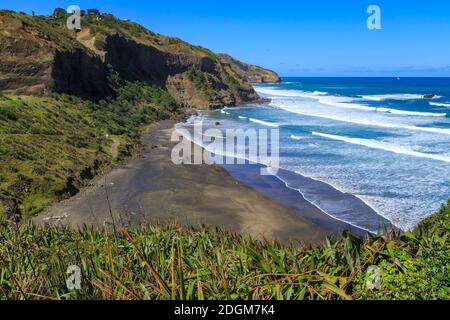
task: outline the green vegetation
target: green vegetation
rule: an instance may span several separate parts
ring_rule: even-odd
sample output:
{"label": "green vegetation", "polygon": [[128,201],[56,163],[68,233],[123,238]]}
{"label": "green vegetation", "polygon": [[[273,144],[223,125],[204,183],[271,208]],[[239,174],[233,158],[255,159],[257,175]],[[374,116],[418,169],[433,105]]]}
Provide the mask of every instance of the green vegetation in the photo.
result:
{"label": "green vegetation", "polygon": [[193,48],[202,52],[208,56],[214,59],[217,58],[218,58],[216,54],[211,50],[207,48],[203,47],[199,45],[195,46],[193,46]]}
{"label": "green vegetation", "polygon": [[82,25],[91,29],[91,33],[95,34],[108,35],[113,33],[117,33],[127,38],[138,39],[152,39],[158,36],[157,35],[138,24],[133,22],[119,19],[114,16],[110,14],[101,14],[92,16],[88,15],[82,17]]}
{"label": "green vegetation", "polygon": [[108,139],[94,125],[95,120],[91,111],[85,103],[69,97],[62,96],[53,98],[19,97],[0,97],[0,198],[2,205],[1,211],[9,216],[19,213],[29,215],[37,213],[54,199],[59,199],[66,194],[71,195],[71,183],[69,177],[76,172],[81,173],[84,169],[92,175],[108,162],[108,154],[104,150],[108,143]]}
{"label": "green vegetation", "polygon": [[251,86],[245,83],[243,84],[236,80],[236,79],[240,77],[229,67],[225,67],[221,72],[221,76],[224,82],[232,91],[237,93],[237,95],[241,96],[245,95],[245,91],[244,88],[248,90]]}
{"label": "green vegetation", "polygon": [[358,276],[356,289],[360,292],[357,297],[369,299],[450,299],[450,223],[450,199],[446,206],[442,207],[438,212],[421,222],[412,232],[405,232],[397,241],[386,243],[383,251],[378,251],[370,263],[378,265],[382,271],[383,277],[383,286],[381,291],[364,291],[362,285],[363,275]]}
{"label": "green vegetation", "polygon": [[[177,105],[167,91],[138,82],[123,82],[111,68],[110,79],[116,93],[115,97],[97,102],[85,101],[71,96],[61,95],[54,95],[50,97],[0,97],[0,215],[9,217],[36,214],[56,200],[60,200],[76,193],[82,185],[113,162],[122,160],[131,154],[132,145],[137,144],[141,128],[160,119],[171,118],[177,114]],[[115,140],[123,143],[117,147],[119,152],[116,156],[111,147]]]}
{"label": "green vegetation", "polygon": [[205,73],[200,70],[196,68],[193,67],[189,69],[188,74],[190,81],[192,81],[196,89],[204,93],[208,97],[212,97],[214,94],[214,84],[215,80],[211,74]]}
{"label": "green vegetation", "polygon": [[[17,19],[27,26],[34,28],[39,31],[39,35],[44,37],[58,44],[60,48],[69,50],[79,46],[73,39],[73,35],[74,33],[66,28],[60,28],[65,25],[68,15],[63,9],[59,9],[63,11],[59,11],[55,10],[56,15],[52,17],[40,16],[30,16],[25,14],[8,11],[11,15],[13,17]],[[8,12],[3,10],[2,10],[3,12]]]}
{"label": "green vegetation", "polygon": [[157,34],[134,22],[127,20],[120,19],[110,14],[104,13],[103,14],[90,16],[91,15],[82,16],[82,26],[90,29],[90,33],[98,37],[103,38],[112,34],[118,34],[127,39],[131,39],[137,42],[148,45],[156,46],[160,49],[171,52],[176,51],[189,51],[189,53],[202,56],[205,55],[212,57],[216,57],[213,52],[205,48],[192,46],[179,38],[166,36]]}
{"label": "green vegetation", "polygon": [[[127,39],[131,39],[137,42],[149,45],[155,46],[165,51],[188,52],[197,56],[207,56],[217,60],[216,54],[210,50],[199,46],[193,46],[178,38],[157,34],[134,22],[127,20],[120,19],[111,14],[105,13],[97,15],[83,15],[81,21],[82,28],[89,28],[91,33],[97,37],[104,38],[109,35],[118,34]],[[56,8],[52,16],[32,16],[22,13],[6,10],[0,10],[0,13],[5,12],[28,26],[35,28],[41,36],[50,40],[57,44],[61,49],[71,49],[82,46],[76,40],[76,32],[66,28],[66,20],[71,15],[61,8]]]}
{"label": "green vegetation", "polygon": [[[450,226],[450,207],[446,206],[411,232],[400,235],[392,233],[383,237],[374,237],[362,239],[346,233],[337,241],[327,241],[321,246],[311,247],[292,245],[283,246],[278,244],[256,241],[217,229],[203,228],[196,230],[167,225],[150,226],[130,231],[118,228],[118,232],[84,229],[79,231],[51,228],[40,229],[29,226],[12,227],[5,224],[0,227],[0,299],[227,299],[450,299],[450,245],[448,237]],[[80,266],[82,274],[81,290],[69,290],[65,287],[68,265]],[[382,276],[381,287],[378,291],[366,289],[366,269],[372,265],[378,265]]]}
{"label": "green vegetation", "polygon": [[99,50],[104,50],[106,46],[106,45],[105,41],[102,40],[97,38],[96,40],[95,38],[94,44],[95,48]]}

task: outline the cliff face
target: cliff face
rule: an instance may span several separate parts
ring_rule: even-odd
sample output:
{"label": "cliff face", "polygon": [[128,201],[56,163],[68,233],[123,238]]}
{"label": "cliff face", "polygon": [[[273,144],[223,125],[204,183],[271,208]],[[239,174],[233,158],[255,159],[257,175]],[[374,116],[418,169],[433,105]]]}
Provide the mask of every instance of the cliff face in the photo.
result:
{"label": "cliff face", "polygon": [[52,81],[51,77],[53,48],[46,40],[36,37],[38,30],[21,22],[8,14],[0,13],[0,91],[15,92],[19,94],[41,94],[46,88],[51,86]]}
{"label": "cliff face", "polygon": [[220,59],[225,63],[229,64],[231,68],[245,80],[252,83],[280,83],[281,79],[277,73],[271,70],[265,69],[261,67],[249,64],[244,63],[226,54],[219,54]]}
{"label": "cliff face", "polygon": [[203,107],[216,108],[254,101],[259,99],[252,87],[239,75],[234,72],[230,67],[222,63],[214,54],[206,54],[191,47],[182,49],[189,49],[189,51],[180,50],[178,51],[163,47],[150,45],[129,39],[119,34],[114,34],[104,37],[105,51],[104,59],[105,63],[111,65],[119,74],[123,78],[130,81],[142,81],[166,88],[179,103],[189,107],[205,108]]}
{"label": "cliff face", "polygon": [[215,108],[256,101],[260,99],[247,80],[237,69],[209,50],[191,45],[177,38],[171,38],[155,34],[141,26],[128,21],[124,21],[107,14],[82,17],[82,31],[76,33],[64,27],[67,16],[51,17],[35,17],[8,11],[0,11],[0,93],[38,95],[54,92],[75,95],[83,98],[96,99],[104,98],[112,94],[108,73],[111,66],[124,81],[140,81],[167,89],[181,106],[200,108]]}
{"label": "cliff face", "polygon": [[99,99],[112,94],[108,84],[107,75],[107,70],[103,62],[99,57],[86,54],[84,50],[78,48],[70,51],[62,51],[56,50],[53,55],[51,80],[52,78],[52,85],[47,89],[50,91],[78,96],[84,98],[88,98]]}

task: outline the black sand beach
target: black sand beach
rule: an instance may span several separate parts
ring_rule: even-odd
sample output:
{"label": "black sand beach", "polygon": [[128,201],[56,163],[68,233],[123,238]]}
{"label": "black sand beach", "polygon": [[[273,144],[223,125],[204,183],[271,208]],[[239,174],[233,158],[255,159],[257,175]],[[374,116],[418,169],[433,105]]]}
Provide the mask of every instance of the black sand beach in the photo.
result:
{"label": "black sand beach", "polygon": [[[302,198],[298,192],[285,187],[283,183],[274,177],[254,174],[253,170],[260,170],[258,165],[226,166],[227,170],[215,165],[176,165],[171,162],[170,155],[174,143],[170,142],[170,137],[175,121],[162,121],[153,127],[142,137],[143,149],[140,157],[129,161],[126,165],[115,168],[104,175],[96,178],[91,185],[72,198],[58,203],[34,219],[35,223],[50,225],[67,225],[77,227],[85,225],[98,227],[109,226],[137,226],[150,223],[162,223],[171,222],[188,226],[199,226],[203,224],[220,227],[259,239],[277,240],[281,242],[298,241],[305,243],[314,243],[322,241],[328,236],[336,236],[346,229],[351,229],[358,234],[365,232],[330,217]],[[246,180],[251,182],[249,187],[233,177],[237,171],[256,177]]]}
{"label": "black sand beach", "polygon": [[[140,157],[129,161],[126,165],[115,168],[106,174],[95,179],[91,187],[87,187],[74,197],[57,204],[33,220],[40,224],[80,226],[85,225],[101,227],[114,225],[119,226],[137,226],[148,223],[171,222],[189,226],[198,226],[203,224],[220,227],[257,238],[287,242],[293,240],[305,243],[315,243],[324,240],[326,236],[336,235],[350,226],[329,217],[305,200],[296,192],[283,187],[282,183],[273,177],[262,175],[257,184],[273,191],[260,193],[236,180],[222,168],[214,165],[176,165],[171,162],[170,156],[171,148],[170,135],[173,129],[174,121],[162,121],[151,129],[143,136],[142,141],[144,146]],[[258,170],[249,165],[247,170]],[[275,197],[268,197],[272,193]]]}

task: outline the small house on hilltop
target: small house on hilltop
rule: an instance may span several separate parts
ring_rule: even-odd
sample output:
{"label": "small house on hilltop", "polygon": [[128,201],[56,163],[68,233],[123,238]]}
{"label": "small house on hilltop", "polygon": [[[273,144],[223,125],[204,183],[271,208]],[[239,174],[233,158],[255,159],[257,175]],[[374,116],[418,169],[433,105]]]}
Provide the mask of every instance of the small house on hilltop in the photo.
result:
{"label": "small house on hilltop", "polygon": [[87,9],[88,16],[89,15],[99,15],[100,13],[101,12],[97,9]]}

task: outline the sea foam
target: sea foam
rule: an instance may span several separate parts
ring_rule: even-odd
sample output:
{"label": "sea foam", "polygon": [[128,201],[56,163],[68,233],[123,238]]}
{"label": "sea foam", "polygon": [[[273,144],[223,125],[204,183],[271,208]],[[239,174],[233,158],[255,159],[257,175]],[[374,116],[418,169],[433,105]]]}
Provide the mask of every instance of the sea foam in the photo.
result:
{"label": "sea foam", "polygon": [[257,119],[253,118],[249,118],[250,121],[256,123],[266,126],[278,128],[279,126],[279,124],[277,123],[273,123]]}
{"label": "sea foam", "polygon": [[322,133],[313,131],[312,134],[318,136],[330,139],[363,146],[371,148],[378,149],[399,154],[423,158],[426,158],[434,160],[447,162],[450,163],[450,157],[448,156],[433,154],[419,152],[415,151],[408,147],[393,144],[380,141],[342,136],[335,135]]}
{"label": "sea foam", "polygon": [[299,140],[303,139],[303,137],[294,135],[292,134],[291,136],[290,134],[290,138],[294,140]]}
{"label": "sea foam", "polygon": [[429,102],[430,105],[435,106],[446,107],[450,107],[450,103],[441,103]]}
{"label": "sea foam", "polygon": [[[401,100],[399,101],[411,100],[424,99],[424,94],[405,94],[397,93],[399,94],[394,94],[374,95],[363,95],[362,98],[368,100],[378,101],[391,100]],[[433,97],[437,99],[437,96]]]}
{"label": "sea foam", "polygon": [[[311,93],[298,90],[281,90],[266,88],[256,88],[258,93],[281,97],[296,97],[307,98],[316,100],[320,103],[326,105],[336,107],[362,110],[370,112],[377,112],[411,116],[428,117],[446,117],[447,113],[420,112],[381,107],[370,107],[364,104],[364,99],[350,97],[329,95],[328,93],[315,91]],[[380,101],[391,95],[384,95],[385,96],[371,96],[376,98]],[[409,97],[418,97],[422,98],[424,96],[418,95],[406,95]],[[393,96],[406,96],[404,95],[392,95]],[[368,100],[376,100],[374,99],[365,99]]]}
{"label": "sea foam", "polygon": [[399,123],[382,121],[385,119],[374,119],[367,117],[358,116],[351,114],[324,112],[311,108],[299,108],[299,104],[294,102],[281,101],[273,99],[270,105],[290,112],[302,115],[318,117],[338,121],[361,125],[376,126],[394,129],[401,129],[419,131],[434,133],[445,134],[450,135],[450,129],[443,128],[427,127],[418,126]]}

